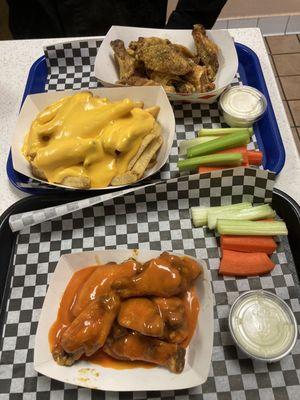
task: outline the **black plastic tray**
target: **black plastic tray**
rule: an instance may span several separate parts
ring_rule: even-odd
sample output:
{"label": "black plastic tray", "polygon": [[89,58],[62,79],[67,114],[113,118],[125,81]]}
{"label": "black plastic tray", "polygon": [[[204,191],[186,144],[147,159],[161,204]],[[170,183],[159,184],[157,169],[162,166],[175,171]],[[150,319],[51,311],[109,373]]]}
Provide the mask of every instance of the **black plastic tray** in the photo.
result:
{"label": "black plastic tray", "polygon": [[[32,196],[22,199],[14,204],[5,211],[0,218],[0,242],[2,245],[0,255],[0,294],[1,298],[0,309],[0,335],[2,330],[3,316],[7,300],[8,286],[7,284],[10,280],[11,267],[13,259],[14,249],[18,233],[13,233],[10,228],[8,223],[10,215],[65,203],[87,197],[87,194],[65,193],[63,197],[56,195],[52,195]],[[278,215],[286,222],[288,229],[288,239],[292,255],[296,268],[297,274],[299,280],[300,274],[300,207],[292,198],[280,190],[274,189],[272,204]]]}
{"label": "black plastic tray", "polygon": [[[87,209],[82,213],[83,223],[76,214],[15,234],[11,232],[8,222],[10,215],[56,205],[79,198],[79,194],[71,193],[60,197],[56,195],[25,198],[12,206],[0,217],[0,241],[1,245],[0,260],[0,300],[2,299],[0,318],[0,338],[5,328],[3,343],[1,339],[1,374],[0,392],[10,400],[23,399],[23,393],[30,391],[30,398],[40,400],[56,396],[69,400],[84,397],[104,400],[107,395],[103,392],[90,391],[75,387],[71,389],[65,388],[62,383],[54,380],[50,381],[39,375],[29,373],[32,367],[34,348],[29,336],[19,323],[30,322],[30,336],[35,334],[37,320],[35,312],[41,309],[44,296],[47,290],[48,274],[53,272],[60,253],[68,252],[75,248],[90,249],[97,245],[93,238],[97,238],[96,228],[106,226],[106,221],[97,220],[96,209]],[[211,369],[213,373],[201,387],[195,388],[197,392],[211,394],[220,400],[233,398],[231,392],[241,391],[247,399],[260,398],[260,390],[265,387],[276,400],[288,399],[297,397],[290,397],[300,385],[299,343],[283,362],[267,366],[266,373],[261,374],[261,368],[249,359],[239,355],[235,346],[226,339],[229,333],[227,320],[224,316],[224,309],[229,310],[232,294],[236,295],[245,290],[263,288],[267,282],[269,290],[282,295],[291,307],[300,327],[300,316],[298,305],[300,297],[299,277],[300,273],[300,257],[298,244],[300,237],[300,209],[295,202],[282,192],[274,191],[273,206],[279,215],[286,221],[289,231],[289,238],[281,238],[278,250],[274,255],[274,262],[279,265],[278,274],[270,275],[271,282],[265,281],[265,277],[245,279],[223,279],[211,263],[212,284],[216,302],[214,309],[217,319],[214,334],[214,346],[213,353],[218,355],[211,360]],[[212,233],[205,228],[203,232],[205,238],[203,242],[195,241],[193,251],[205,251],[208,263],[218,257],[218,250],[214,241],[214,251],[208,251]],[[194,392],[192,388],[168,393],[168,399],[175,399],[182,395],[189,400],[203,398]],[[257,389],[249,391],[242,383],[250,373],[254,375]],[[272,374],[275,370],[285,378],[285,386],[278,387],[273,385]],[[155,397],[162,399],[167,399],[165,392],[141,392],[143,400]],[[132,391],[113,395],[117,400],[134,399]],[[227,360],[231,360],[236,371],[240,370],[233,380],[226,366]],[[220,374],[227,375],[228,385],[219,391]],[[131,224],[119,218],[118,226],[125,226],[129,242],[132,234],[127,229]],[[88,243],[80,245],[76,234],[79,222],[81,239],[87,239]],[[72,227],[74,231],[74,241],[64,250],[65,238],[69,239],[69,235],[73,236]],[[195,233],[191,226],[188,230],[182,226],[182,236]],[[182,215],[182,220],[190,222],[188,210],[189,204]],[[36,270],[32,275],[32,254],[38,258],[34,263]],[[44,260],[47,265],[47,274],[37,272],[43,267]],[[104,245],[110,246],[111,241],[106,241],[106,230],[100,237],[105,236]],[[124,238],[124,234],[116,237],[115,243],[125,243],[117,238]],[[18,297],[21,301],[16,303],[15,298],[20,288],[22,291]],[[171,200],[167,205],[171,212],[174,205]],[[173,247],[178,249],[178,239],[172,242]],[[153,203],[145,198],[150,211]],[[10,344],[15,338],[16,346],[12,349]],[[115,214],[123,217],[123,209],[119,215],[117,206]],[[183,240],[180,246],[182,251],[186,248]],[[17,315],[18,324],[11,323]],[[42,245],[49,242],[49,248]],[[165,232],[162,224],[161,235]],[[154,230],[149,226],[149,234]],[[163,244],[165,236],[160,236]],[[22,376],[24,384],[20,386]],[[111,215],[107,209],[107,217]],[[174,219],[176,214],[171,213]],[[94,223],[90,216],[94,217]]]}

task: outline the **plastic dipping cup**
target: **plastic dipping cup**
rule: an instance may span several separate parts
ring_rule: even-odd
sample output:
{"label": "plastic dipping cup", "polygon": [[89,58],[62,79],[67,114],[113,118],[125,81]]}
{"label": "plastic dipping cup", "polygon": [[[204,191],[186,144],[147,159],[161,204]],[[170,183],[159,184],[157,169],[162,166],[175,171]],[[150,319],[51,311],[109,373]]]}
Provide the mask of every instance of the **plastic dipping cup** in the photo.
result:
{"label": "plastic dipping cup", "polygon": [[261,290],[252,290],[244,293],[236,299],[231,308],[229,315],[229,325],[230,331],[235,342],[242,351],[252,358],[262,361],[269,362],[274,362],[280,360],[292,350],[297,340],[297,324],[293,313],[287,304],[280,298],[276,295],[270,292]]}
{"label": "plastic dipping cup", "polygon": [[231,87],[222,94],[220,98],[220,106],[223,112],[224,119],[227,124],[232,127],[250,127],[255,122],[261,118],[266,110],[267,106],[267,102],[265,96],[258,90],[249,86],[240,85],[240,86]]}

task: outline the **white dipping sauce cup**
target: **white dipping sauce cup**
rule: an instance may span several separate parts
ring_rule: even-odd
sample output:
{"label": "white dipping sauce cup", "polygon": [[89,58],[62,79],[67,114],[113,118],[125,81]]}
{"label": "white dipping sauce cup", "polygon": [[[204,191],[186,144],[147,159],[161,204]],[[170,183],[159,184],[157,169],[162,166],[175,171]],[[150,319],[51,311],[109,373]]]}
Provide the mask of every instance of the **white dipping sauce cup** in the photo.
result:
{"label": "white dipping sauce cup", "polygon": [[252,126],[254,122],[258,121],[262,117],[266,110],[267,106],[267,102],[265,96],[261,92],[254,88],[249,86],[239,85],[240,86],[235,86],[228,89],[220,96],[220,106],[223,112],[224,119],[227,124],[232,127],[248,127]]}
{"label": "white dipping sauce cup", "polygon": [[234,302],[230,310],[229,317],[229,329],[236,344],[245,354],[254,359],[266,362],[277,362],[291,352],[296,342],[298,333],[296,319],[290,307],[278,296],[268,291],[260,290],[251,290],[240,295]]}

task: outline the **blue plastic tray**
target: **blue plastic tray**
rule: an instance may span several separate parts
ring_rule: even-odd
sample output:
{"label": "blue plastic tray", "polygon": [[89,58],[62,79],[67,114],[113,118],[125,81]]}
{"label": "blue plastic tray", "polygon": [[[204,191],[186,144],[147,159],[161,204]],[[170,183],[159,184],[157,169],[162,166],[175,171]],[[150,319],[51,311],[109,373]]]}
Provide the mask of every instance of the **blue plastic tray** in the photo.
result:
{"label": "blue plastic tray", "polygon": [[[268,105],[267,110],[263,117],[253,126],[259,149],[264,153],[264,168],[272,171],[278,174],[284,166],[285,158],[285,152],[281,137],[267,88],[262,71],[259,60],[255,52],[248,47],[239,43],[235,43],[239,62],[238,71],[243,84],[254,87],[261,91],[266,97]],[[30,69],[22,101],[22,105],[27,95],[32,94],[45,92],[45,85],[47,77],[47,69],[45,55],[36,60]],[[51,191],[51,193],[64,191],[64,189],[54,188],[39,188],[25,187],[28,181],[27,177],[17,172],[13,168],[12,159],[10,151],[7,162],[7,174],[11,183],[18,189],[31,194],[43,194]]]}

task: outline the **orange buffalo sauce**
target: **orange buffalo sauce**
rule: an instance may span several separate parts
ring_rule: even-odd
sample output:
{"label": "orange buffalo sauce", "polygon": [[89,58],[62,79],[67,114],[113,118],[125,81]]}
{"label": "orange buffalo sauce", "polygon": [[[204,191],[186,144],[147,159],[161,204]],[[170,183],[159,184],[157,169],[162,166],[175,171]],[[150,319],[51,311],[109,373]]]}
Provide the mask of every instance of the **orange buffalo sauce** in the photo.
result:
{"label": "orange buffalo sauce", "polygon": [[94,271],[98,266],[90,266],[74,273],[66,288],[60,303],[60,306],[58,311],[57,318],[53,325],[51,326],[48,337],[51,353],[55,344],[59,341],[61,336],[74,319],[72,308],[76,299],[78,292],[85,281]]}
{"label": "orange buffalo sauce", "polygon": [[[79,292],[86,281],[99,265],[87,267],[74,273],[66,288],[61,301],[56,320],[50,329],[48,338],[51,352],[60,339],[63,333],[75,318],[72,310]],[[188,337],[180,344],[184,347],[188,346],[194,333],[197,323],[198,315],[200,308],[199,300],[196,292],[196,288],[193,286],[182,295],[181,297],[184,303],[188,329]],[[127,361],[117,360],[104,353],[102,349],[100,349],[89,357],[83,356],[82,359],[87,360],[92,363],[100,365],[107,368],[121,369],[144,368],[152,368],[157,365],[141,361]]]}
{"label": "orange buffalo sauce", "polygon": [[100,365],[103,367],[107,368],[111,368],[119,370],[123,369],[144,368],[153,368],[157,366],[157,365],[150,363],[142,361],[132,361],[118,360],[112,357],[111,357],[107,354],[101,349],[98,350],[98,351],[94,353],[91,357],[87,357],[85,356],[81,358],[92,363]]}
{"label": "orange buffalo sauce", "polygon": [[189,344],[192,338],[197,325],[199,311],[200,309],[200,303],[197,295],[195,286],[192,286],[182,297],[183,303],[184,301],[186,319],[187,319],[188,332],[188,336],[187,337],[181,344],[183,347],[187,347]]}

